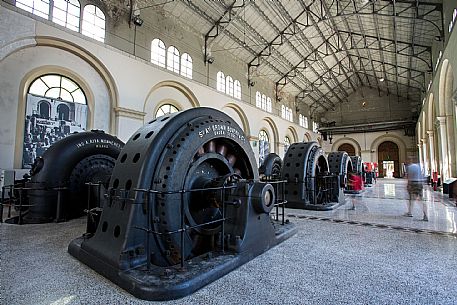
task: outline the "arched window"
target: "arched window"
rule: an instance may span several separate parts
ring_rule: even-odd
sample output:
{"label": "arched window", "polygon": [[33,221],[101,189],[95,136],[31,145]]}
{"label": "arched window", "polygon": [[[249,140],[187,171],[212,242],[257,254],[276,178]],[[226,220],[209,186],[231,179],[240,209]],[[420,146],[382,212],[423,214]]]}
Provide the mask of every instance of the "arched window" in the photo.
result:
{"label": "arched window", "polygon": [[58,119],[61,120],[69,121],[70,119],[70,110],[68,106],[68,105],[62,103],[57,106],[57,111]]}
{"label": "arched window", "polygon": [[80,6],[79,0],[54,0],[53,2],[54,4],[52,14],[52,21],[65,27],[78,32],[79,30]]}
{"label": "arched window", "polygon": [[180,54],[178,50],[174,46],[170,46],[168,49],[167,54],[167,69],[174,72],[179,74],[180,62]]}
{"label": "arched window", "polygon": [[301,114],[299,114],[299,124],[301,127],[308,128],[308,118]]}
{"label": "arched window", "polygon": [[232,77],[231,76],[227,76],[226,81],[226,94],[233,96],[234,96],[234,82]]}
{"label": "arched window", "polygon": [[261,108],[261,94],[258,90],[256,93],[256,107]]}
{"label": "arched window", "polygon": [[75,103],[86,104],[86,98],[83,92],[79,86],[74,82],[68,78],[60,75],[49,74],[40,77],[35,80],[31,85],[29,89],[29,93],[39,96],[62,100]]}
{"label": "arched window", "polygon": [[262,165],[264,161],[266,156],[268,155],[270,151],[269,144],[269,137],[266,131],[264,130],[260,130],[259,135],[259,163],[260,167]]}
{"label": "arched window", "polygon": [[293,120],[293,118],[292,109],[286,106],[282,105],[281,108],[281,117],[287,120],[292,122]]}
{"label": "arched window", "polygon": [[271,98],[268,97],[267,99],[266,106],[266,111],[271,113],[272,111],[272,103]]}
{"label": "arched window", "polygon": [[33,81],[28,89],[25,118],[22,164],[22,168],[30,168],[36,158],[41,156],[47,148],[57,141],[74,132],[84,131],[87,127],[88,111],[85,94],[77,83],[70,79],[64,76],[53,74],[49,74],[40,76]]}
{"label": "arched window", "polygon": [[48,20],[50,4],[49,6],[49,0],[16,0],[16,7],[18,7],[35,15],[39,16]]}
{"label": "arched window", "polygon": [[176,112],[180,111],[179,110],[178,108],[171,104],[162,104],[157,110],[155,116],[155,118],[168,114]]}
{"label": "arched window", "polygon": [[181,75],[188,78],[192,79],[192,60],[191,56],[187,53],[183,53],[181,57]]}
{"label": "arched window", "polygon": [[155,38],[151,43],[151,62],[161,67],[165,67],[166,51],[165,45],[162,40]]}
{"label": "arched window", "polygon": [[221,71],[220,70],[217,74],[217,90],[223,92],[225,92],[225,76],[223,72]]}
{"label": "arched window", "polygon": [[256,107],[260,108],[266,111],[271,113],[272,111],[272,105],[271,98],[267,97],[265,94],[261,94],[258,90],[256,93]]}
{"label": "arched window", "polygon": [[317,133],[318,131],[319,126],[317,122],[313,122],[313,132]]}
{"label": "arched window", "polygon": [[293,113],[291,108],[287,107],[285,108],[287,108],[287,112],[286,119],[290,121],[291,122],[293,122]]}
{"label": "arched window", "polygon": [[261,108],[265,110],[267,109],[267,98],[265,94],[262,94],[261,103]]}
{"label": "arched window", "polygon": [[83,11],[82,34],[102,42],[104,42],[105,34],[105,16],[103,12],[96,6],[92,5],[86,5]]}
{"label": "arched window", "polygon": [[237,80],[235,80],[234,83],[234,97],[238,99],[241,99],[241,85],[239,81]]}
{"label": "arched window", "polygon": [[288,149],[291,144],[290,138],[287,135],[284,139],[284,152],[286,153]]}
{"label": "arched window", "polygon": [[43,100],[38,103],[38,113],[42,119],[49,119],[51,114],[51,106],[49,102],[45,100]]}

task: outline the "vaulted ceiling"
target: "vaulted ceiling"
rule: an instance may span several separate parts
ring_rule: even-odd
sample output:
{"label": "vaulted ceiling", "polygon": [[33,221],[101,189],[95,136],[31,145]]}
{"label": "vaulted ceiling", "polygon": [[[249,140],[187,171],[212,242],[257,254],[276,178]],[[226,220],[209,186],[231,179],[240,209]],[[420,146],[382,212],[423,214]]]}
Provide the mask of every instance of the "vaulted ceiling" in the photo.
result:
{"label": "vaulted ceiling", "polygon": [[[250,80],[262,76],[272,80],[276,85],[277,92],[289,92],[318,112],[334,109],[337,104],[345,102],[348,96],[361,86],[375,88],[382,94],[397,96],[403,100],[418,104],[426,87],[426,75],[432,72],[432,60],[431,49],[433,41],[443,39],[442,1],[430,0],[426,1],[410,0],[387,1],[379,0],[294,0],[281,1],[265,0],[252,1],[233,0],[164,0],[154,2],[157,8],[193,28],[205,37],[205,52],[208,57],[215,48],[222,48],[246,63]],[[139,0],[136,4],[140,7],[147,6],[151,0]]]}

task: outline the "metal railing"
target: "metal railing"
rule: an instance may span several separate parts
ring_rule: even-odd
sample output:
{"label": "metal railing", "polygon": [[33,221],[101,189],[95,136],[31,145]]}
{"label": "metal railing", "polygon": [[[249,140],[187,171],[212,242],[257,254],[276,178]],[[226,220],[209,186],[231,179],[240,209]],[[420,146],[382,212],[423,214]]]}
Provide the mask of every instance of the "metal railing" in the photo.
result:
{"label": "metal railing", "polygon": [[[107,203],[111,206],[116,201],[121,202],[121,206],[125,208],[125,202],[132,204],[144,205],[147,219],[146,226],[133,226],[134,229],[140,230],[146,232],[146,264],[147,270],[151,270],[151,259],[150,255],[151,241],[151,235],[160,236],[180,234],[180,266],[184,268],[185,258],[185,233],[199,228],[220,223],[220,231],[219,244],[221,253],[225,253],[225,225],[226,221],[231,219],[226,217],[226,207],[229,205],[239,205],[240,201],[227,201],[227,191],[238,187],[236,185],[226,185],[215,187],[192,189],[184,189],[173,191],[159,191],[151,189],[136,189],[130,190],[109,188],[107,194]],[[184,195],[196,192],[217,192],[219,198],[221,218],[192,225],[186,224],[185,201]],[[167,230],[162,231],[154,229],[151,223],[151,207],[157,203],[157,195],[163,196],[176,195],[180,194],[180,224],[178,229],[169,231]],[[282,194],[281,196],[277,196],[273,204],[276,211],[274,220],[278,221],[281,215],[281,224],[285,225],[285,215],[284,206],[286,202],[284,199],[284,187],[278,186],[286,181],[268,182],[273,185],[276,194]],[[279,213],[280,206],[283,210]]]}

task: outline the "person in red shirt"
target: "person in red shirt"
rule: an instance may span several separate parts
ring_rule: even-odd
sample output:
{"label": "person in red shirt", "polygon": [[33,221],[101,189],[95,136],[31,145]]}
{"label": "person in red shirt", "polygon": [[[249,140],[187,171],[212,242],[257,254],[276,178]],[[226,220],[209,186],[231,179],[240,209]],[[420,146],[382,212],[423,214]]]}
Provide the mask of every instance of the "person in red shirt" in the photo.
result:
{"label": "person in red shirt", "polygon": [[349,177],[349,183],[350,189],[356,192],[356,193],[352,195],[351,199],[352,207],[349,209],[354,210],[355,210],[355,197],[359,197],[361,195],[359,194],[363,187],[362,177],[358,175],[354,174],[350,174]]}

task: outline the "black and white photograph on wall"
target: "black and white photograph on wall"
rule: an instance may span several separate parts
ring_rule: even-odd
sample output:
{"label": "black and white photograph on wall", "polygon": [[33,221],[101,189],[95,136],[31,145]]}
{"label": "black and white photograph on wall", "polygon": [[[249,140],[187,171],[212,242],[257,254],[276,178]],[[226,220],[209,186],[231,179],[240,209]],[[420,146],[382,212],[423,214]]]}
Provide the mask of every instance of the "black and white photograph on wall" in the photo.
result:
{"label": "black and white photograph on wall", "polygon": [[264,161],[266,157],[270,152],[269,146],[269,142],[262,140],[260,140],[259,143],[259,166],[263,165]]}
{"label": "black and white photograph on wall", "polygon": [[33,95],[29,93],[27,97],[27,103],[25,117],[24,139],[22,165],[23,168],[31,168],[34,161],[37,157],[41,156],[50,145],[74,132],[86,131],[87,121],[87,105],[79,103],[69,102],[63,100]]}

